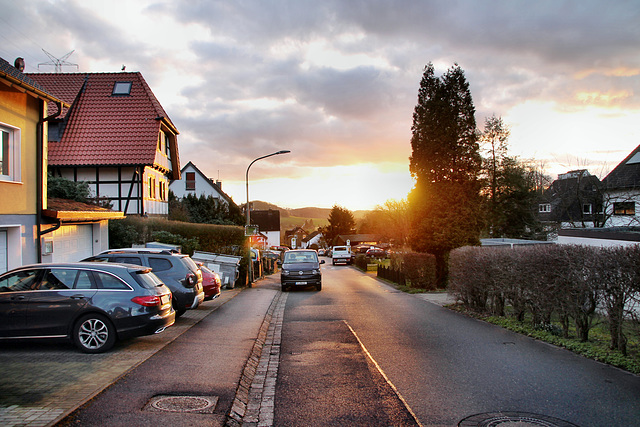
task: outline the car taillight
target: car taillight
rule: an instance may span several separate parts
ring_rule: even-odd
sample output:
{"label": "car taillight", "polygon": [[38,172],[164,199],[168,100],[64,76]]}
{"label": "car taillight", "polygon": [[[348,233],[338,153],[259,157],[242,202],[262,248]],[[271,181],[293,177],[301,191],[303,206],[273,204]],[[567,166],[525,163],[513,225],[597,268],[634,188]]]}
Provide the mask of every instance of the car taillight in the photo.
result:
{"label": "car taillight", "polygon": [[188,273],[186,277],[186,283],[188,287],[194,287],[198,281],[198,279],[196,275],[192,273]]}
{"label": "car taillight", "polygon": [[158,306],[162,305],[160,296],[153,295],[155,296],[138,296],[131,299],[131,301],[137,304],[147,307],[151,307]]}

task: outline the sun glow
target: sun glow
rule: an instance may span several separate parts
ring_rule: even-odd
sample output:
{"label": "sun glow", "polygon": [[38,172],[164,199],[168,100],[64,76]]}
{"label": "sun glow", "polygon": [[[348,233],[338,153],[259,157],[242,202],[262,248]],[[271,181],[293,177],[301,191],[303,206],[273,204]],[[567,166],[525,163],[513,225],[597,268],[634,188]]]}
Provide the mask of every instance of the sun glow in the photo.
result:
{"label": "sun glow", "polygon": [[[380,163],[382,164],[360,164],[349,166],[323,167],[314,168],[303,177],[287,177],[266,179],[250,178],[249,185],[249,199],[272,203],[284,208],[315,207],[329,208],[336,204],[351,210],[372,209],[390,199],[403,200],[414,185],[408,169],[408,164]],[[225,192],[233,197],[234,201],[239,204],[246,203],[246,190],[244,182],[228,181],[224,183]]]}

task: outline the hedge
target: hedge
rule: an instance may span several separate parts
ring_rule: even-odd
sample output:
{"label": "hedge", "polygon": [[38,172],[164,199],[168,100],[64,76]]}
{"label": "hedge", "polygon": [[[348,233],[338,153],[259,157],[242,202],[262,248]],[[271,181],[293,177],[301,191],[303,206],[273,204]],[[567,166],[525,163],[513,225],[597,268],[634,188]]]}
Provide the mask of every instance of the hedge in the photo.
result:
{"label": "hedge", "polygon": [[525,247],[501,248],[464,247],[451,251],[449,263],[450,272],[449,291],[469,309],[498,316],[510,315],[522,322],[528,313],[534,325],[550,328],[552,315],[559,319],[564,337],[568,336],[570,324],[574,324],[577,335],[582,341],[587,341],[597,315],[604,314],[608,321],[610,336],[610,346],[626,354],[627,335],[622,326],[630,320],[637,320],[637,311],[632,309],[640,300],[640,245],[602,248],[573,245],[538,245]]}
{"label": "hedge", "polygon": [[192,255],[194,250],[234,255],[245,255],[247,245],[243,228],[238,226],[188,223],[177,221],[172,221],[160,218],[146,218],[135,216],[130,216],[120,220],[109,221],[110,248],[130,247],[134,244],[142,244],[153,241],[159,241],[164,243],[179,244],[183,247],[182,252]]}

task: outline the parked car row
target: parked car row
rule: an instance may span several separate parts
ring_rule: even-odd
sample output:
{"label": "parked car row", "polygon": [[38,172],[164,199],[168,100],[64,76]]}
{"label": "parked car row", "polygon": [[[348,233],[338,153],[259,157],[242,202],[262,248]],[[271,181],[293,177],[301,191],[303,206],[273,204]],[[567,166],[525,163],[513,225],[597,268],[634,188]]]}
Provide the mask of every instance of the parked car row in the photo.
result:
{"label": "parked car row", "polygon": [[88,353],[97,353],[109,350],[117,340],[162,332],[187,310],[197,308],[205,299],[213,299],[220,294],[220,276],[203,266],[199,266],[187,255],[161,249],[116,249],[106,251],[77,263],[46,263],[23,266],[0,275],[0,340],[40,338],[63,338],[72,340],[79,349]]}

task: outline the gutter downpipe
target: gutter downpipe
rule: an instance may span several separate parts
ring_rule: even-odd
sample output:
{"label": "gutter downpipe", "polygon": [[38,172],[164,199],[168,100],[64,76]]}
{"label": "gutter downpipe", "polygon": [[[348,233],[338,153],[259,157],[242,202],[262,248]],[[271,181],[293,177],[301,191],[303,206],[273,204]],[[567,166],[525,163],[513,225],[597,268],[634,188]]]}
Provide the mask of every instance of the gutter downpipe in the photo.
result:
{"label": "gutter downpipe", "polygon": [[[44,124],[49,121],[61,115],[63,108],[63,101],[55,102],[59,109],[55,114],[42,118],[38,123],[36,136],[37,142],[36,163],[37,161],[36,174],[37,186],[36,217],[37,237],[36,246],[38,263],[42,263],[42,246],[41,237],[46,234],[56,230],[61,227],[61,222],[58,218],[58,223],[52,228],[42,231],[42,215],[44,207],[43,199],[44,195],[44,145]],[[41,104],[44,116],[46,103],[45,105],[44,100]]]}

